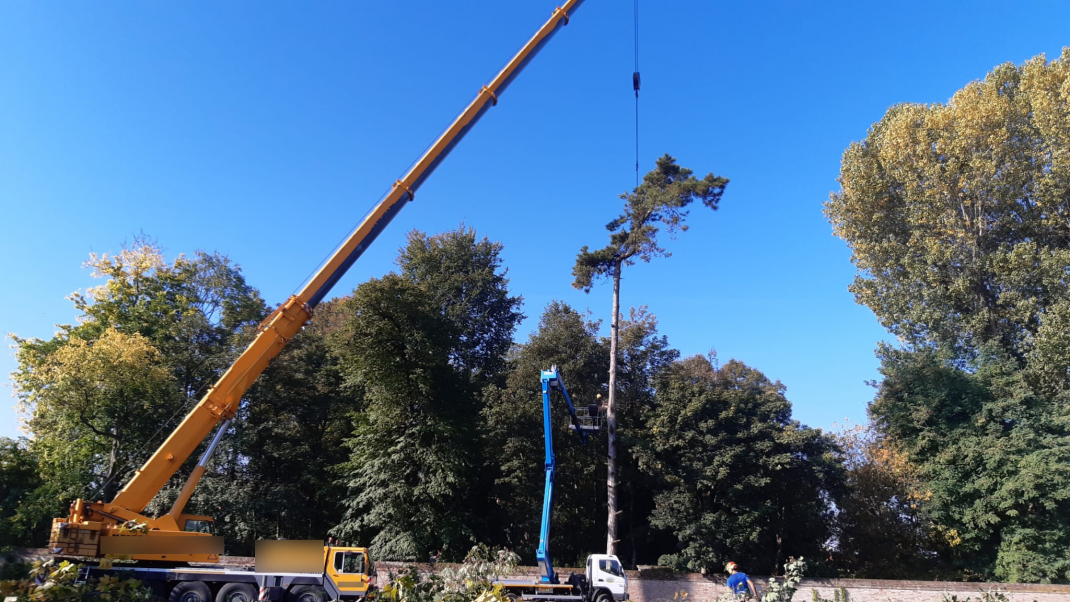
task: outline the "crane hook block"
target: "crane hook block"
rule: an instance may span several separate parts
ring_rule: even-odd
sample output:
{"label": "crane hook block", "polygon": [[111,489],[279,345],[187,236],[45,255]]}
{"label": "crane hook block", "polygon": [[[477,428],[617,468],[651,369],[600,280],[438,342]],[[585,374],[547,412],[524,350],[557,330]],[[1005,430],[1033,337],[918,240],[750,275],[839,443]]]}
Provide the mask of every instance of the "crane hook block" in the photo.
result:
{"label": "crane hook block", "polygon": [[637,97],[640,89],[640,74],[638,71],[634,71],[632,77],[633,89],[636,93]]}

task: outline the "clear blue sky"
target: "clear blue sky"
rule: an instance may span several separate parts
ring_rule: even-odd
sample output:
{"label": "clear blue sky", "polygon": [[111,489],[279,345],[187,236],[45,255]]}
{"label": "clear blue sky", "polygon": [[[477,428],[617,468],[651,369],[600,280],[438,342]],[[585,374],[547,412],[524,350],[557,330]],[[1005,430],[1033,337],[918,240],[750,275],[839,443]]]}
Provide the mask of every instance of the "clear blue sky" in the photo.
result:
{"label": "clear blue sky", "polygon": [[[45,338],[76,316],[66,295],[95,283],[80,265],[90,251],[114,251],[140,231],[156,237],[170,255],[202,249],[226,252],[272,304],[288,295],[550,13],[554,0],[339,2],[134,2],[78,3],[9,0],[0,4],[0,250],[6,262],[0,297],[0,331]],[[1063,2],[641,2],[641,160],[644,173],[666,151],[701,174],[712,171],[732,179],[718,213],[695,211],[691,231],[669,244],[674,257],[628,270],[621,290],[624,305],[648,304],[673,344],[688,355],[716,348],[721,359],[738,358],[784,383],[799,420],[820,428],[849,417],[861,421],[873,391],[863,382],[877,377],[873,347],[888,334],[846,290],[854,274],[845,245],[831,235],[820,205],[835,188],[841,152],[896,102],[940,102],[1002,61],[1020,62],[1043,52],[1053,59],[1070,39],[1070,10]],[[619,194],[633,185],[632,6],[623,0],[588,0],[449,158],[335,291],[339,295],[388,270],[407,230],[442,231],[464,223],[503,243],[513,291],[524,296],[527,316],[517,336],[526,339],[546,303],[556,297],[607,319],[611,303],[608,285],[585,295],[570,288],[572,263],[579,246],[605,244],[604,224],[620,210]],[[0,436],[17,434],[9,386],[0,409]],[[11,351],[3,349],[0,373],[14,369]]]}

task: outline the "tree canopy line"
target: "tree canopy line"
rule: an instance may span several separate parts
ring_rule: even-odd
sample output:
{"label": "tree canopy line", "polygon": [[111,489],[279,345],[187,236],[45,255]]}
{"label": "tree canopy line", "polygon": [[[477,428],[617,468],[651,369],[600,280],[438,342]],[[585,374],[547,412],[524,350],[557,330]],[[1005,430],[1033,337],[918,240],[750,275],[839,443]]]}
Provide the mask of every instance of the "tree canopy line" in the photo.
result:
{"label": "tree canopy line", "polygon": [[[545,306],[526,340],[514,340],[525,309],[506,277],[501,244],[464,227],[434,235],[412,231],[391,273],[361,284],[348,296],[321,305],[313,319],[251,388],[187,510],[213,515],[231,554],[249,554],[257,538],[320,539],[331,533],[384,559],[461,559],[475,542],[510,548],[532,563],[542,500],[542,439],[539,371],[556,364],[580,404],[609,393],[609,367],[615,354],[617,552],[627,565],[658,564],[691,571],[718,571],[731,559],[755,573],[774,572],[790,556],[806,556],[819,574],[865,577],[983,579],[1066,582],[1070,578],[1070,89],[1070,49],[1059,60],[1000,66],[943,104],[894,106],[843,157],[839,189],[824,206],[834,232],[848,244],[859,272],[851,290],[899,340],[877,348],[882,370],[865,425],[834,433],[810,428],[794,420],[784,384],[737,360],[721,362],[714,353],[682,357],[633,291],[633,309],[603,338],[600,319],[557,300]],[[228,258],[205,251],[167,261],[155,243],[139,239],[116,255],[92,255],[87,263],[103,284],[72,297],[80,318],[48,340],[14,338],[18,364],[13,380],[31,439],[0,441],[0,545],[44,545],[51,520],[76,496],[111,497],[228,365],[271,309]],[[556,563],[567,566],[605,548],[608,437],[578,442],[559,411],[554,426],[559,465],[551,537]],[[674,211],[687,211],[664,192],[676,163],[665,156],[640,187],[624,197],[626,212],[609,224],[610,247],[578,255],[577,285],[618,274],[627,260],[661,255],[656,238],[626,237],[646,226],[644,208],[671,233]],[[148,510],[166,512],[196,460],[191,459]],[[714,209],[727,181],[716,179],[686,193]]]}

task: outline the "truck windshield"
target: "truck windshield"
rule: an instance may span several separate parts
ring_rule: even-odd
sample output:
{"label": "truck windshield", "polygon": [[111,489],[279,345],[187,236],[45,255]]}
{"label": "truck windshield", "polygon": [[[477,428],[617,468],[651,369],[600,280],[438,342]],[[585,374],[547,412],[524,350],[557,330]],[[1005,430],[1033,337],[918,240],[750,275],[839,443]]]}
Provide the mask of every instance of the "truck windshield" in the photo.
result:
{"label": "truck windshield", "polygon": [[336,552],[334,559],[334,567],[337,573],[350,574],[364,573],[365,566],[364,563],[364,554],[360,552]]}
{"label": "truck windshield", "polygon": [[617,576],[624,576],[619,564],[616,560],[608,559],[599,559],[599,569],[604,572]]}
{"label": "truck windshield", "polygon": [[213,522],[205,520],[186,520],[184,528],[185,532],[192,532],[212,534],[214,533]]}

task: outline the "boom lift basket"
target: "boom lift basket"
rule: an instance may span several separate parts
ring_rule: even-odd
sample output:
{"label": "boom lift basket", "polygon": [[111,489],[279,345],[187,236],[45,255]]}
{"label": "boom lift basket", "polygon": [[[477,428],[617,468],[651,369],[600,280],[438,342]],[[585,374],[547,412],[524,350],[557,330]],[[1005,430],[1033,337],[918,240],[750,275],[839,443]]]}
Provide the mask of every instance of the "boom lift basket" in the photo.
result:
{"label": "boom lift basket", "polygon": [[585,432],[597,431],[601,429],[605,416],[605,407],[597,404],[592,404],[588,406],[580,406],[575,408],[576,423],[569,423],[569,429]]}

